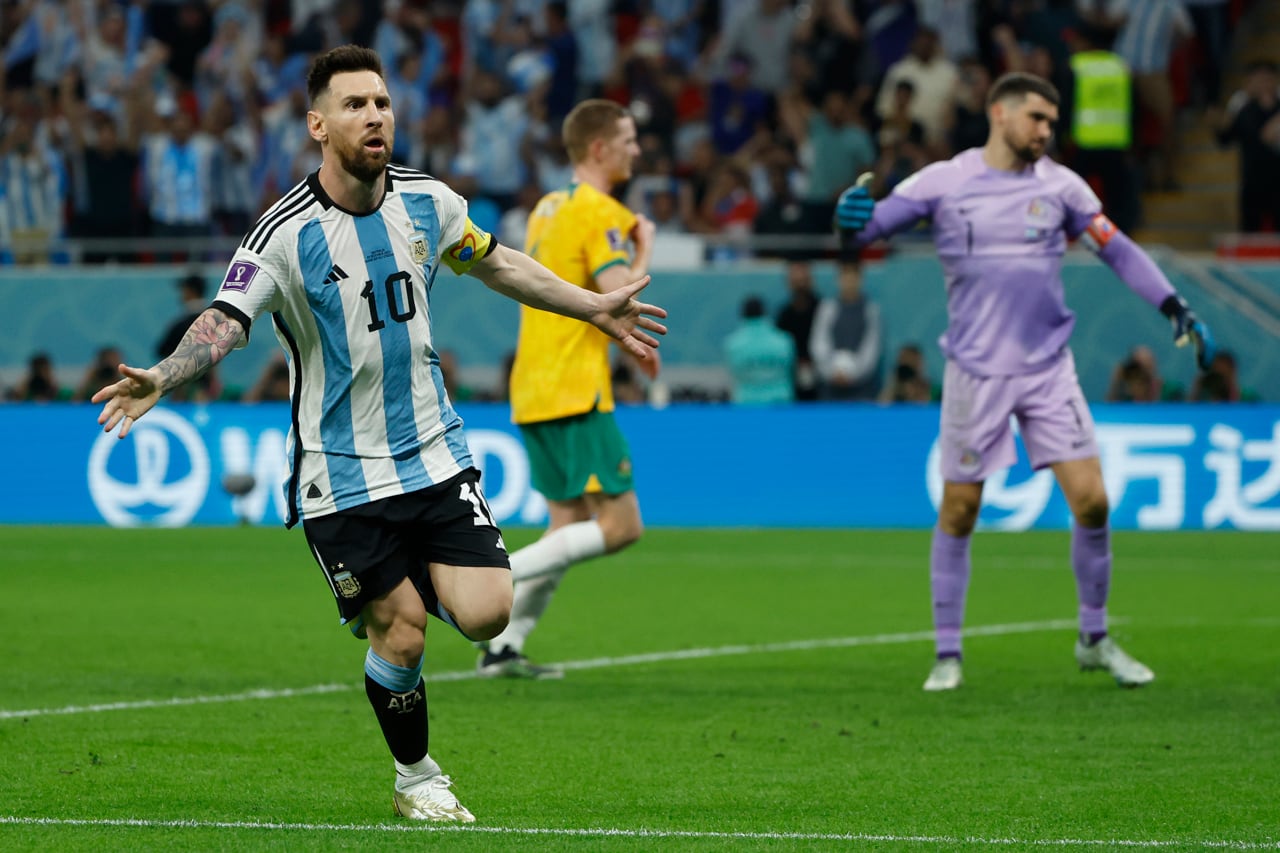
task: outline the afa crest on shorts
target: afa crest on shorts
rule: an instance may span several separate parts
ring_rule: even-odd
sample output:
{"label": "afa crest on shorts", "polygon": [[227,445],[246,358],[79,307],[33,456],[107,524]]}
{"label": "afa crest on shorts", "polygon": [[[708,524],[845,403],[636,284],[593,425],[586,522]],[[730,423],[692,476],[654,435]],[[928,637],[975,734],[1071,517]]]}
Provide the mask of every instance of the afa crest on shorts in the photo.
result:
{"label": "afa crest on shorts", "polygon": [[361,588],[359,582],[350,571],[342,571],[333,575],[333,580],[338,592],[345,598],[355,598],[359,593]]}
{"label": "afa crest on shorts", "polygon": [[430,253],[426,235],[421,232],[415,232],[409,239],[409,245],[412,259],[416,264],[421,265],[427,262]]}

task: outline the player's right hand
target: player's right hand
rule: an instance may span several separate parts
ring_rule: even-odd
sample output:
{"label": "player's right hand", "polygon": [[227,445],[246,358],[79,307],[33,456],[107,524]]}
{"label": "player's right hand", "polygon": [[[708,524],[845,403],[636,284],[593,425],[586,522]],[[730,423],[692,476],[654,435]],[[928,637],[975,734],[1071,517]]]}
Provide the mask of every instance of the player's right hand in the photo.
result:
{"label": "player's right hand", "polygon": [[157,403],[161,396],[159,377],[153,370],[146,370],[120,364],[117,368],[124,378],[114,384],[103,387],[92,396],[91,403],[105,402],[97,423],[104,424],[104,432],[110,432],[118,425],[122,426],[117,438],[126,438],[135,421],[141,417]]}
{"label": "player's right hand", "polygon": [[838,198],[835,214],[836,225],[843,230],[857,232],[866,227],[874,212],[875,202],[870,196],[869,187],[873,175],[869,172],[860,176],[855,184],[842,192]]}

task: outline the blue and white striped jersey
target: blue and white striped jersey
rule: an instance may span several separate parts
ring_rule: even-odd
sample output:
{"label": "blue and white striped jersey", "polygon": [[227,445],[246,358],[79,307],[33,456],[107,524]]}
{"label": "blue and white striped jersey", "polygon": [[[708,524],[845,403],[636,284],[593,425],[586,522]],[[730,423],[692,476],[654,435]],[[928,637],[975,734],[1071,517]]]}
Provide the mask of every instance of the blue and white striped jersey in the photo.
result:
{"label": "blue and white striped jersey", "polygon": [[276,334],[290,361],[293,420],[289,444],[290,476],[286,486],[290,527],[301,517],[315,517],[439,483],[473,464],[459,417],[447,397],[432,334],[429,295],[441,261],[463,273],[496,245],[468,220],[466,202],[443,183],[420,172],[393,164],[386,172],[386,192],[378,210],[359,216],[337,207],[313,172],[263,215],[235,254],[213,304],[248,327],[262,313],[272,313]]}

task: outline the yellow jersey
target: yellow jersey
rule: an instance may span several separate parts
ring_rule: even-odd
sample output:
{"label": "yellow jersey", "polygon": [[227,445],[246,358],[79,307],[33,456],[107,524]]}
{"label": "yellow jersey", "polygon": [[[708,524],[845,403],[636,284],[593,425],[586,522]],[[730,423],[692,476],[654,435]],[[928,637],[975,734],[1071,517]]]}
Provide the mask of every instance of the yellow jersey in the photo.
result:
{"label": "yellow jersey", "polygon": [[[516,424],[534,423],[573,416],[597,409],[606,413],[614,408],[610,377],[609,344],[612,339],[586,322],[522,306],[519,336],[510,379],[511,418]],[[564,280],[583,288],[599,291],[595,277],[610,266],[629,263],[628,240],[637,218],[622,203],[588,184],[580,183],[544,196],[529,217],[525,251]]]}

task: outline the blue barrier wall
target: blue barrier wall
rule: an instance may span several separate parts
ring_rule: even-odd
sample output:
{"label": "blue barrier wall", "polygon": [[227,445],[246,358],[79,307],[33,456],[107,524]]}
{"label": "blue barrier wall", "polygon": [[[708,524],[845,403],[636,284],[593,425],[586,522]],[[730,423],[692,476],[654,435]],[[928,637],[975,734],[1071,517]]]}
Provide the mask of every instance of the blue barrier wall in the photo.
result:
{"label": "blue barrier wall", "polygon": [[[756,410],[719,406],[677,406],[664,410],[624,407],[617,416],[632,446],[638,492],[648,524],[673,526],[926,528],[932,525],[941,484],[936,469],[937,408],[929,406],[830,405]],[[0,405],[1,476],[0,523],[107,523],[118,526],[253,523],[277,523],[282,517],[288,408],[286,404],[158,407],[124,440],[102,433],[95,423],[97,408],[89,405]],[[1116,529],[1226,528],[1280,530],[1280,406],[1101,406],[1095,407],[1101,455]],[[530,487],[527,457],[502,405],[461,406],[472,450],[484,469],[484,485],[491,509],[503,524],[541,524],[545,521],[545,503]],[[1048,472],[1031,472],[1023,456],[1014,468],[989,480],[980,522],[989,529],[1066,528],[1070,515]],[[220,486],[225,474],[253,473],[258,485],[244,498],[231,498]]]}
{"label": "blue barrier wall", "polygon": [[[37,349],[50,352],[56,365],[86,365],[100,346],[118,345],[129,360],[150,365],[156,341],[179,310],[174,284],[185,268],[0,270],[0,311],[6,333],[0,336],[0,368],[21,366]],[[1084,252],[1073,252],[1063,268],[1067,299],[1080,316],[1072,346],[1086,395],[1093,400],[1103,400],[1112,370],[1134,344],[1151,345],[1166,377],[1189,388],[1195,371],[1189,353],[1173,346],[1167,321],[1133,294],[1105,267]],[[741,302],[747,295],[761,295],[773,310],[786,298],[783,267],[756,264],[691,272],[658,272],[645,297],[669,309],[671,332],[662,345],[666,364],[700,366],[721,364],[723,340],[737,324]],[[917,342],[924,346],[933,378],[941,380],[942,360],[935,343],[947,323],[940,267],[932,256],[902,256],[866,267],[866,290],[881,304],[885,327],[886,368],[900,343]],[[453,349],[462,365],[497,365],[515,343],[519,308],[470,277],[459,279],[443,270],[432,293],[430,311],[441,349]],[[1239,355],[1241,382],[1267,400],[1280,401],[1280,372],[1277,367],[1277,342],[1204,292],[1195,281],[1172,269],[1170,278],[1214,329],[1220,342]],[[250,387],[277,345],[268,323],[259,323],[247,348],[227,359],[220,370],[226,384]],[[831,264],[815,264],[815,281],[822,295],[836,292]],[[220,267],[208,269],[211,288],[223,275]],[[1269,267],[1250,267],[1261,277]]]}

